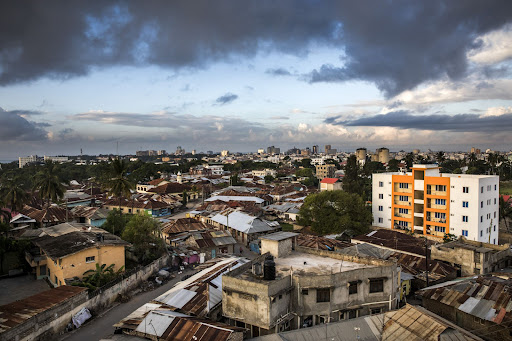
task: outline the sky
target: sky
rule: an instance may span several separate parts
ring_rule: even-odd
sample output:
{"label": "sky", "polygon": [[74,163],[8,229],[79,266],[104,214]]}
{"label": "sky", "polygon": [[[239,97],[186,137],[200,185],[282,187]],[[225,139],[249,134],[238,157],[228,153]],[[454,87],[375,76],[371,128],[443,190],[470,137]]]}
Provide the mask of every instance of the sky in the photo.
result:
{"label": "sky", "polygon": [[472,147],[509,151],[512,141],[512,1],[473,0],[459,1],[370,1],[267,0],[169,1],[0,1],[0,161],[26,155],[67,155],[116,153],[126,154],[148,149],[174,151],[178,145],[188,150],[248,152],[274,145],[282,150],[329,144],[341,151],[352,151],[359,147],[375,148],[465,151]]}

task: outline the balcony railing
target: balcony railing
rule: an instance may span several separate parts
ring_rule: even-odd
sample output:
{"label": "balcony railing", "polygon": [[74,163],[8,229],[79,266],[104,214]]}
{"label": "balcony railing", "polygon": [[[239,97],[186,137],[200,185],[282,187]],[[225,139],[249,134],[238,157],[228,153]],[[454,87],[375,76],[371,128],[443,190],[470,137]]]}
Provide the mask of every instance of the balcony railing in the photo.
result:
{"label": "balcony railing", "polygon": [[446,219],[440,218],[433,218],[429,216],[427,216],[427,221],[441,223],[445,224],[446,223]]}
{"label": "balcony railing", "polygon": [[411,206],[411,201],[404,201],[396,200],[394,201],[395,205],[407,206]]}

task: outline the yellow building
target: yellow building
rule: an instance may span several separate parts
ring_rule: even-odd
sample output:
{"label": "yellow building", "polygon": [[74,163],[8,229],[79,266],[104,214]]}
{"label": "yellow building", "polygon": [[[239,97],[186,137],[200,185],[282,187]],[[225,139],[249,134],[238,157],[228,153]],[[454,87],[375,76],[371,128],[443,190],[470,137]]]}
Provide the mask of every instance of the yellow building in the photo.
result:
{"label": "yellow building", "polygon": [[39,249],[41,258],[45,257],[46,261],[40,262],[36,267],[36,273],[38,278],[47,277],[54,286],[66,285],[66,282],[75,278],[82,279],[84,272],[95,269],[96,263],[109,265],[114,264],[114,270],[116,271],[125,265],[125,246],[130,244],[116,236],[105,231],[102,233],[86,231],[76,231],[56,236],[47,235],[37,239],[33,242]]}

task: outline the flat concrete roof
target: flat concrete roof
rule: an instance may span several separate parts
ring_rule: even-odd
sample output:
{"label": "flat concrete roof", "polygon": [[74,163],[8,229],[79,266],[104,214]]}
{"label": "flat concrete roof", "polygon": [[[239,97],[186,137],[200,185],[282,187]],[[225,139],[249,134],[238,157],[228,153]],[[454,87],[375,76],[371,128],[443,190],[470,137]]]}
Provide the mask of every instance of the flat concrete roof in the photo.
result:
{"label": "flat concrete roof", "polygon": [[302,252],[294,252],[284,257],[274,258],[276,265],[276,272],[282,275],[288,275],[291,269],[295,272],[301,272],[315,274],[319,275],[339,273],[360,268],[370,268],[376,266],[336,259],[328,257],[324,257]]}
{"label": "flat concrete roof", "polygon": [[266,235],[260,237],[260,239],[269,240],[276,240],[276,241],[288,239],[299,235],[299,233],[289,232],[278,232],[274,233]]}

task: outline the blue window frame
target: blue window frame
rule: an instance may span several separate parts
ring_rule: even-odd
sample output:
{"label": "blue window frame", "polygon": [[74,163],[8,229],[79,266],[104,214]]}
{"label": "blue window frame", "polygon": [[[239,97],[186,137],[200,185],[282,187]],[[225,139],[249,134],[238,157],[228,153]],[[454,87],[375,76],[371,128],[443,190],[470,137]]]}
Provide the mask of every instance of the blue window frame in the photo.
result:
{"label": "blue window frame", "polygon": [[468,237],[468,230],[462,230],[462,234],[463,236]]}
{"label": "blue window frame", "polygon": [[463,208],[468,208],[469,206],[469,205],[468,201],[463,201],[462,204]]}

